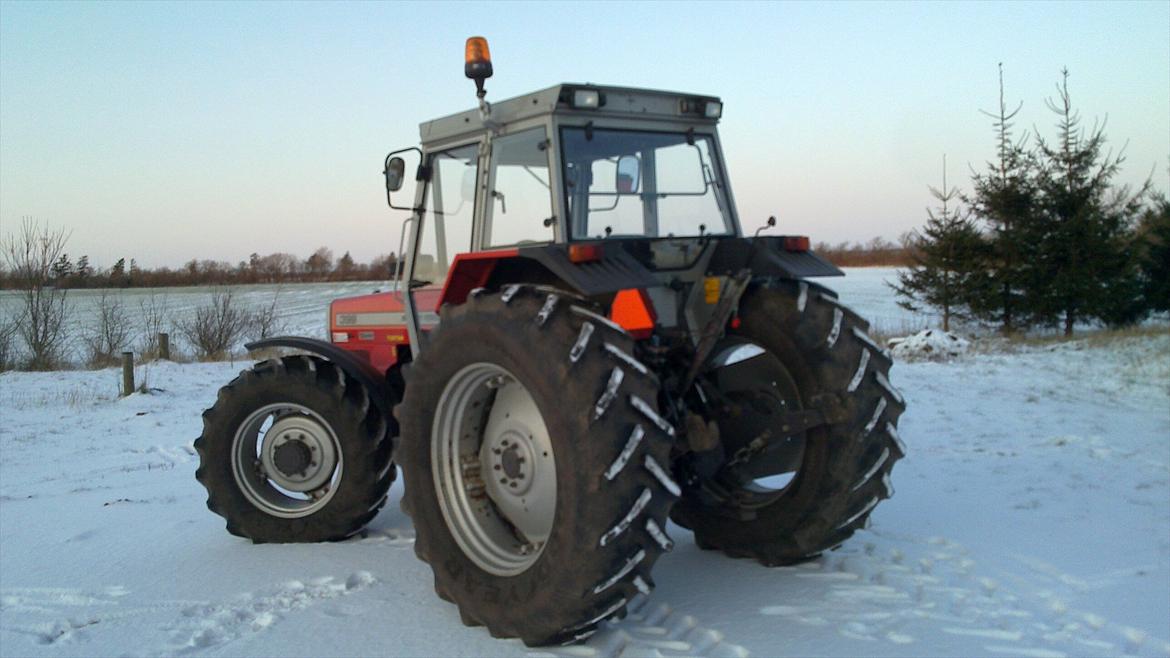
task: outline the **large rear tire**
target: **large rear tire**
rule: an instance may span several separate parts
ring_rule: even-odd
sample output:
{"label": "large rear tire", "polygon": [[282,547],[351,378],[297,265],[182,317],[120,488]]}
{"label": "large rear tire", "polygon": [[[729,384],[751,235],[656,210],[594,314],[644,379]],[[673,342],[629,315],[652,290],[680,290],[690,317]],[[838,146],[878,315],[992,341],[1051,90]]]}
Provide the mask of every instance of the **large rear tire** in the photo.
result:
{"label": "large rear tire", "polygon": [[[672,514],[677,523],[694,531],[696,542],[703,548],[720,550],[732,556],[754,558],[767,565],[785,565],[808,559],[841,544],[866,523],[876,504],[893,495],[889,472],[906,451],[895,426],[905,406],[902,397],[889,383],[890,357],[866,335],[867,322],[839,303],[833,293],[817,285],[799,281],[782,281],[751,289],[741,302],[738,328],[728,331],[731,337],[759,346],[787,372],[793,393],[788,411],[819,409],[832,416],[830,423],[803,431],[797,469],[783,488],[772,491],[749,482],[730,484],[718,476],[696,488],[688,488]],[[725,441],[746,443],[746,437],[724,437]]]}
{"label": "large rear tire", "polygon": [[632,340],[620,329],[564,292],[511,285],[501,293],[481,294],[458,306],[443,306],[440,324],[408,373],[405,399],[396,412],[404,437],[400,457],[405,479],[404,509],[416,525],[415,553],[432,567],[437,595],[456,604],[466,625],[485,625],[494,637],[518,637],[530,646],[575,640],[591,633],[602,620],[624,615],[627,602],[652,588],[651,566],[672,545],[664,532],[669,510],[680,490],[668,472],[672,427],[657,414],[658,382],[632,355]]}
{"label": "large rear tire", "polygon": [[397,425],[373,404],[366,389],[329,361],[306,355],[267,360],[244,372],[220,390],[215,404],[203,413],[204,431],[194,444],[201,461],[195,477],[208,490],[208,509],[225,518],[228,532],[258,542],[313,542],[345,539],[362,529],[380,511],[396,473],[391,454]]}

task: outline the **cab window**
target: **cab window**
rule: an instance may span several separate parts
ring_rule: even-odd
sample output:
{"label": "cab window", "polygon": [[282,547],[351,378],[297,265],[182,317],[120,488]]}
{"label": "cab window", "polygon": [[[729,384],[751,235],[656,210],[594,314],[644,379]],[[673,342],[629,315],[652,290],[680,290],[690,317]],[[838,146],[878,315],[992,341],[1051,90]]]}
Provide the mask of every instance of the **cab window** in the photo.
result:
{"label": "cab window", "polygon": [[413,277],[414,285],[421,283],[440,284],[444,282],[451,264],[457,255],[471,250],[476,178],[478,169],[478,145],[474,144],[437,153],[431,158],[432,176],[429,185],[429,194]]}
{"label": "cab window", "polygon": [[492,143],[491,166],[491,178],[485,199],[486,203],[484,241],[486,247],[495,247],[554,240],[554,223],[548,161],[548,140],[543,126],[494,139]]}

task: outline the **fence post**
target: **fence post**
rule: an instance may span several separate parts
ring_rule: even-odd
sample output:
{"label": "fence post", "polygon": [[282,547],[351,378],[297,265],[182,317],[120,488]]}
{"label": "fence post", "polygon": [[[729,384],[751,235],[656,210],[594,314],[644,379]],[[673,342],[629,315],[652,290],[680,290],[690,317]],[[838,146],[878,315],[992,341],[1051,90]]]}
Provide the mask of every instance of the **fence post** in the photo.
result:
{"label": "fence post", "polygon": [[127,396],[133,393],[135,389],[134,380],[134,373],[133,352],[122,352],[123,386],[122,396]]}
{"label": "fence post", "polygon": [[169,333],[159,333],[158,338],[159,358],[166,360],[170,360],[169,339]]}

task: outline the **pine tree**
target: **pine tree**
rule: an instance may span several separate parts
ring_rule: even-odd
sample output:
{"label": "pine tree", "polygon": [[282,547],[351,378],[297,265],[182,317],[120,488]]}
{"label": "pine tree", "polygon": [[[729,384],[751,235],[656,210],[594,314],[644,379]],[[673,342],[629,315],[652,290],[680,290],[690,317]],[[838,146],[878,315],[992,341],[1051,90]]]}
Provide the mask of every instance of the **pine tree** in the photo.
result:
{"label": "pine tree", "polygon": [[80,287],[87,287],[89,278],[94,274],[92,268],[89,264],[89,260],[87,255],[82,255],[77,261],[75,271]]}
{"label": "pine tree", "polygon": [[1141,270],[1144,304],[1149,310],[1165,312],[1170,311],[1170,200],[1164,195],[1153,196],[1152,203],[1143,212],[1138,228],[1139,246],[1139,261]]}
{"label": "pine tree", "polygon": [[73,265],[67,254],[62,253],[58,260],[54,263],[51,271],[53,279],[57,281],[64,281],[73,274]]}
{"label": "pine tree", "polygon": [[1136,261],[1129,252],[1133,242],[1133,227],[1145,189],[1136,194],[1111,187],[1111,181],[1118,172],[1124,156],[1104,152],[1106,140],[1102,124],[1086,132],[1081,128],[1079,114],[1073,110],[1068,87],[1068,71],[1064,68],[1056,99],[1048,99],[1047,106],[1058,116],[1056,141],[1051,143],[1038,136],[1037,190],[1038,194],[1037,220],[1027,233],[1038,251],[1027,283],[1030,307],[1046,320],[1063,324],[1064,335],[1071,335],[1078,320],[1100,320],[1113,325],[1130,323],[1142,317],[1141,288]]}
{"label": "pine tree", "polygon": [[997,161],[987,163],[987,172],[973,175],[974,196],[965,199],[975,218],[982,221],[990,230],[990,257],[986,295],[972,300],[973,311],[981,318],[998,322],[1005,334],[1028,325],[1030,320],[1022,307],[1027,270],[1035,255],[1031,253],[1032,242],[1027,238],[1036,203],[1036,191],[1032,173],[1032,159],[1025,147],[1027,135],[1016,141],[1012,133],[1013,120],[1022,108],[1022,102],[1009,112],[1004,97],[1003,66],[999,64],[999,106],[997,112],[980,111],[991,118],[996,140]]}
{"label": "pine tree", "polygon": [[951,208],[951,203],[959,197],[958,188],[947,188],[945,156],[944,155],[943,188],[929,188],[931,195],[942,204],[939,208],[927,210],[928,220],[921,232],[915,231],[910,240],[914,265],[898,274],[898,283],[891,285],[899,297],[898,304],[908,310],[917,312],[928,306],[937,310],[943,315],[943,329],[949,332],[951,320],[969,317],[972,300],[980,296],[987,283],[983,263],[986,257],[986,242],[972,220],[960,210]]}
{"label": "pine tree", "polygon": [[335,269],[335,272],[341,280],[345,280],[352,274],[355,268],[355,262],[348,250],[343,255],[337,262]]}

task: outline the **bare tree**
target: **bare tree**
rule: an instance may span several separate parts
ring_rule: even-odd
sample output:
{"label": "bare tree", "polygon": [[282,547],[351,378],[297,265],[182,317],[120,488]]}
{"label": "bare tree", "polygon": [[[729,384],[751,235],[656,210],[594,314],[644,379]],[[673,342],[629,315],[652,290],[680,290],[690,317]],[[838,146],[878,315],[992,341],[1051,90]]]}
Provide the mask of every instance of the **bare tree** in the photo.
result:
{"label": "bare tree", "polygon": [[64,252],[69,235],[64,229],[51,229],[48,225],[42,226],[30,217],[24,217],[17,233],[7,235],[0,244],[0,254],[18,292],[20,310],[17,321],[17,333],[22,339],[30,356],[26,367],[36,370],[52,369],[62,361],[66,321],[70,313],[66,298],[66,290],[55,287],[52,283],[52,268]]}
{"label": "bare tree", "polygon": [[278,317],[278,302],[281,290],[277,288],[268,304],[248,314],[248,335],[255,340],[261,340],[275,335],[284,331],[284,321]]}
{"label": "bare tree", "polygon": [[16,318],[4,316],[0,318],[0,373],[9,370],[13,365],[15,355],[14,352],[14,345],[17,327]]}
{"label": "bare tree", "polygon": [[197,358],[208,360],[222,358],[230,354],[231,348],[240,340],[248,326],[248,314],[235,303],[232,291],[226,288],[214,290],[210,302],[196,308],[193,316],[178,323],[178,330],[191,345]]}
{"label": "bare tree", "polygon": [[82,336],[87,352],[87,362],[93,367],[99,368],[113,365],[117,363],[121,353],[128,347],[131,335],[130,323],[120,296],[103,291],[99,297],[90,322],[83,330]]}
{"label": "bare tree", "polygon": [[159,335],[169,326],[168,315],[168,303],[166,295],[159,295],[152,291],[147,297],[140,299],[138,303],[141,326],[139,341],[139,350],[144,359],[158,358],[159,354]]}

